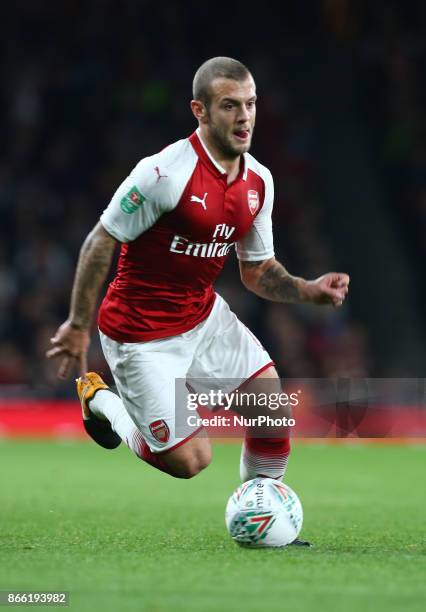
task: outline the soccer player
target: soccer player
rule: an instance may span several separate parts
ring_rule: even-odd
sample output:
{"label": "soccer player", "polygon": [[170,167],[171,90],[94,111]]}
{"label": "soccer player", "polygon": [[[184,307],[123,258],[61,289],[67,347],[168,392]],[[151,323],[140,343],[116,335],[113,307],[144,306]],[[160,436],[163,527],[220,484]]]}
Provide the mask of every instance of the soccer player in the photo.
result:
{"label": "soccer player", "polygon": [[[341,305],[348,291],[349,275],[331,272],[311,281],[292,276],[274,257],[271,216],[273,201],[273,181],[269,170],[249,154],[256,116],[256,89],[252,74],[242,63],[231,58],[215,57],[203,63],[194,76],[191,109],[199,125],[192,135],[168,146],[161,152],[141,160],[119,188],[81,248],[72,294],[69,317],[58,329],[47,357],[61,357],[58,375],[64,379],[77,362],[81,374],[76,386],[82,406],[84,427],[96,442],[107,448],[115,448],[123,440],[138,457],[174,477],[189,478],[199,473],[212,460],[209,440],[198,427],[184,436],[177,435],[174,417],[176,379],[246,380],[244,388],[249,393],[260,379],[268,379],[279,387],[278,376],[269,354],[212,287],[235,244],[243,285],[266,300]],[[259,476],[283,479],[290,449],[288,437],[257,437],[248,429],[242,448],[240,474],[243,481]],[[98,295],[106,278],[117,243],[122,244],[116,275],[104,298],[97,318],[102,347],[119,392],[114,394],[96,373],[87,372],[87,352]]]}

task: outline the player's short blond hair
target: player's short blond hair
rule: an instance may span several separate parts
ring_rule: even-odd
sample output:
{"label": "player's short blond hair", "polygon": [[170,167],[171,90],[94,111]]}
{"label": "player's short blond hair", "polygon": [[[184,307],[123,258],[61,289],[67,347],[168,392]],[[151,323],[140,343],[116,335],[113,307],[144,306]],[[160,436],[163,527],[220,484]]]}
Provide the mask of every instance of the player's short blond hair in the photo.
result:
{"label": "player's short blond hair", "polygon": [[193,96],[194,100],[200,100],[208,107],[211,97],[211,91],[210,86],[212,81],[217,78],[223,78],[232,79],[238,81],[245,81],[251,74],[247,67],[239,61],[228,57],[215,57],[208,60],[201,65],[196,72],[193,81]]}

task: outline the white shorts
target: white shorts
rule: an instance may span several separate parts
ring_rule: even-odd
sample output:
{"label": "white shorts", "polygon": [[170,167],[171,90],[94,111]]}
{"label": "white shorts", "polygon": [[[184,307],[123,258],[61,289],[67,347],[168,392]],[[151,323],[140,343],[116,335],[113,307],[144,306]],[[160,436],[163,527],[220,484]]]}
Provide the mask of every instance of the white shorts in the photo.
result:
{"label": "white shorts", "polygon": [[176,378],[189,380],[195,392],[201,392],[196,383],[201,379],[217,380],[224,392],[222,380],[227,379],[238,379],[241,383],[255,377],[268,367],[273,365],[270,356],[257,339],[236,316],[222,298],[217,293],[215,303],[209,316],[190,331],[169,338],[137,343],[120,343],[99,332],[104,354],[113,375],[118,391],[127,411],[153,452],[165,452],[177,447],[193,436],[200,429],[195,427],[177,436],[175,422],[175,395]]}

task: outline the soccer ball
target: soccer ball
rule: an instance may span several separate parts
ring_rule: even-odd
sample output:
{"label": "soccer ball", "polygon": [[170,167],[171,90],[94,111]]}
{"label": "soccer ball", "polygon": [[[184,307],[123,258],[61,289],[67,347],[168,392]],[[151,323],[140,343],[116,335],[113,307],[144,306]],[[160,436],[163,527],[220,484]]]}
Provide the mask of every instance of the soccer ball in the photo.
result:
{"label": "soccer ball", "polygon": [[240,544],[252,547],[284,547],[296,539],[301,530],[303,521],[303,512],[301,503],[295,492],[289,487],[280,481],[269,478],[256,478],[240,485],[230,498],[226,506],[225,519],[227,528],[234,541]]}

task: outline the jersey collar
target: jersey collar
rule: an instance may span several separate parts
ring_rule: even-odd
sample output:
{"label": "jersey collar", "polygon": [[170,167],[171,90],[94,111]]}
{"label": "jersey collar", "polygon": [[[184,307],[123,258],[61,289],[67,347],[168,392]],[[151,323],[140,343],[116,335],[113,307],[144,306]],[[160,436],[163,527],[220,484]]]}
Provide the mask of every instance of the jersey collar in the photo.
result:
{"label": "jersey collar", "polygon": [[[207,148],[201,137],[200,128],[196,128],[198,129],[191,135],[189,139],[196,153],[206,166],[210,168],[217,177],[222,177],[226,175],[226,171],[213,157]],[[247,161],[246,154],[242,154],[243,161],[242,168],[240,171],[239,176],[245,181],[247,177]]]}

